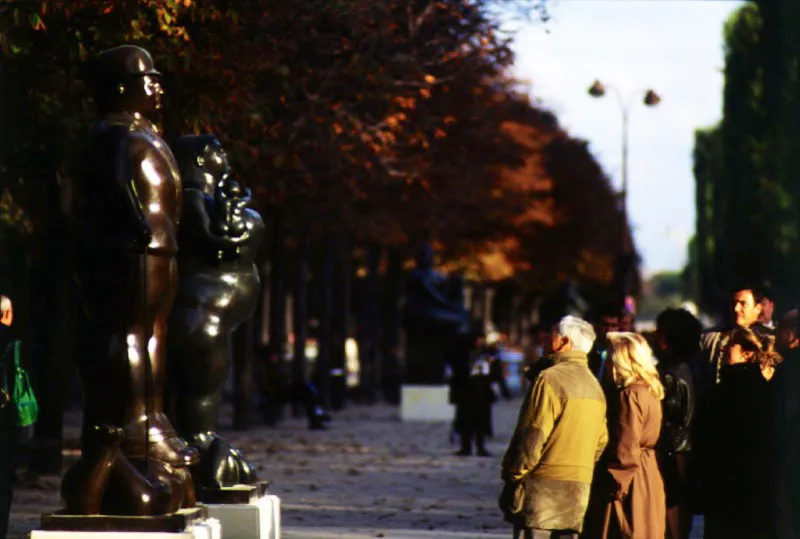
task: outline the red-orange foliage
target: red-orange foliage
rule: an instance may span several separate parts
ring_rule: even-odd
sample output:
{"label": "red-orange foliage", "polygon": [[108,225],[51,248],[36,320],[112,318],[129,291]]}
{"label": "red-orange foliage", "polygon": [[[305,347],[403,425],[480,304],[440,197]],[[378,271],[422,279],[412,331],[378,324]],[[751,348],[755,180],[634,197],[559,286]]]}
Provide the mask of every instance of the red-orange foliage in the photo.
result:
{"label": "red-orange foliage", "polygon": [[61,170],[68,174],[93,115],[86,89],[77,82],[78,62],[101,49],[125,42],[140,42],[155,55],[167,92],[165,123],[167,135],[215,131],[229,150],[242,179],[253,189],[266,216],[275,208],[283,208],[293,224],[310,225],[312,230],[345,232],[357,240],[399,244],[427,237],[437,237],[452,258],[483,259],[508,267],[494,275],[515,275],[541,285],[564,273],[606,282],[618,220],[614,198],[605,176],[582,142],[568,138],[553,116],[518,96],[505,70],[513,59],[508,40],[500,36],[487,1],[371,0],[204,0],[51,0],[32,7],[15,7],[16,21],[0,21],[0,37],[15,124],[22,126],[15,140],[0,153],[27,205],[32,206],[37,183]]}

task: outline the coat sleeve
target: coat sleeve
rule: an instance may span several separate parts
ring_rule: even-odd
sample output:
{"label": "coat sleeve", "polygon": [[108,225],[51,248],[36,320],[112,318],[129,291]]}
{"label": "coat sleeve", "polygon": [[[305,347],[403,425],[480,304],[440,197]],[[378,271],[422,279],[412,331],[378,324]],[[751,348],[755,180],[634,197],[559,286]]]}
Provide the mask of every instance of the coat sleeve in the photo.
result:
{"label": "coat sleeve", "polygon": [[616,495],[619,499],[628,493],[633,477],[640,462],[641,450],[640,442],[643,420],[643,414],[635,393],[629,390],[625,390],[619,393],[619,425],[615,426],[611,442],[612,452],[608,468],[615,484]]}
{"label": "coat sleeve", "polygon": [[545,376],[539,376],[530,391],[521,409],[515,431],[503,460],[501,476],[505,482],[518,482],[538,465],[545,445],[552,432],[556,418],[560,411],[560,404]]}
{"label": "coat sleeve", "polygon": [[597,445],[595,456],[595,462],[599,461],[604,451],[608,444],[609,439],[608,436],[607,420],[604,415],[603,421],[603,425],[602,429]]}

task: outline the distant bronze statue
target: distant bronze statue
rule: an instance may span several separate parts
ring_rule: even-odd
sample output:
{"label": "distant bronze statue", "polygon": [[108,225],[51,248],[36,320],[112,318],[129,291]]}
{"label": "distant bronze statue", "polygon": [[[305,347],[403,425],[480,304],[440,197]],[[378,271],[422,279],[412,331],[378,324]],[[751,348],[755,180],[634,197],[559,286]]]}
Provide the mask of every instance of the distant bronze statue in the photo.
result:
{"label": "distant bronze statue", "polygon": [[230,334],[253,313],[261,289],[259,274],[254,261],[264,237],[264,224],[258,213],[248,207],[251,195],[231,177],[227,157],[216,137],[211,135],[181,137],[175,148],[183,183],[184,213],[179,232],[179,290],[169,322],[167,345],[169,358],[168,375],[174,421],[179,433],[201,452],[201,461],[192,471],[199,497],[203,500],[203,490],[256,482],[255,472],[240,453],[216,434],[217,420],[222,391],[230,364]]}
{"label": "distant bronze statue", "polygon": [[405,383],[427,385],[445,383],[445,360],[452,340],[459,334],[464,334],[469,331],[470,317],[463,304],[463,282],[459,279],[449,279],[434,270],[434,253],[430,245],[425,245],[417,258],[417,266],[410,275],[406,287],[406,297],[403,315],[403,325],[407,333]]}
{"label": "distant bronze statue", "polygon": [[150,54],[142,48],[125,45],[101,52],[88,73],[101,119],[91,134],[83,173],[76,180],[77,207],[75,211],[77,234],[76,278],[82,311],[78,331],[77,367],[83,391],[84,417],[81,460],[65,475],[61,490],[69,511],[84,514],[156,515],[195,505],[195,496],[188,467],[198,462],[199,453],[180,439],[164,413],[163,396],[166,371],[165,343],[166,323],[177,289],[177,236],[182,203],[181,181],[174,156],[161,137],[157,121],[163,92]]}

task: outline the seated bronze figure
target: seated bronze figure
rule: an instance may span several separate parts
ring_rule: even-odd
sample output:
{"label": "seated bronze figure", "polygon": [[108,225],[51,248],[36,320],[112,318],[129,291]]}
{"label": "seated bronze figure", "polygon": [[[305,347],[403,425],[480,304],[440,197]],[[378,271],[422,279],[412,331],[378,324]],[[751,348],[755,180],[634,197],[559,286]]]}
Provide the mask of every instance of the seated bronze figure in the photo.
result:
{"label": "seated bronze figure", "polygon": [[258,213],[248,207],[251,195],[231,177],[227,157],[216,137],[211,135],[181,137],[175,148],[183,183],[184,212],[179,231],[179,281],[178,294],[169,321],[167,347],[169,359],[168,380],[174,421],[179,433],[201,452],[201,462],[191,469],[200,500],[205,489],[217,489],[238,484],[255,484],[257,476],[242,454],[217,435],[217,419],[222,390],[230,364],[230,334],[253,313],[261,289],[259,274],[254,261],[264,237],[264,224]]}
{"label": "seated bronze figure", "polygon": [[157,121],[163,92],[150,54],[137,46],[120,46],[103,52],[94,61],[89,80],[101,118],[91,133],[83,172],[76,180],[75,224],[77,235],[75,276],[81,308],[78,330],[77,366],[83,394],[84,418],[81,459],[65,476],[61,490],[69,512],[79,514],[156,515],[195,505],[195,493],[188,468],[199,460],[198,452],[180,439],[164,413],[163,393],[166,370],[166,323],[177,288],[177,235],[182,203],[181,182],[174,156],[161,137]]}

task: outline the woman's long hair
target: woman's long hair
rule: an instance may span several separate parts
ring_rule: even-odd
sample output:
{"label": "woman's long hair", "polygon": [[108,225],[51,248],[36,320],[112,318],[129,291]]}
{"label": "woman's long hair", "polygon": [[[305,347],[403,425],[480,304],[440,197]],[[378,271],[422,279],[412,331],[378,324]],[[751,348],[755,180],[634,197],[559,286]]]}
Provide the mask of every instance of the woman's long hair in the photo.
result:
{"label": "woman's long hair", "polygon": [[731,331],[728,342],[728,346],[739,344],[743,350],[753,352],[753,356],[750,362],[757,364],[767,380],[771,379],[775,369],[782,361],[782,357],[775,349],[775,338],[767,333],[755,331],[750,328],[738,327]]}
{"label": "woman's long hair", "polygon": [[612,363],[612,373],[616,384],[623,388],[640,381],[645,383],[651,393],[661,401],[664,397],[664,390],[654,360],[653,353],[645,338],[639,334],[628,332],[611,332],[607,335],[610,345],[610,356]]}

